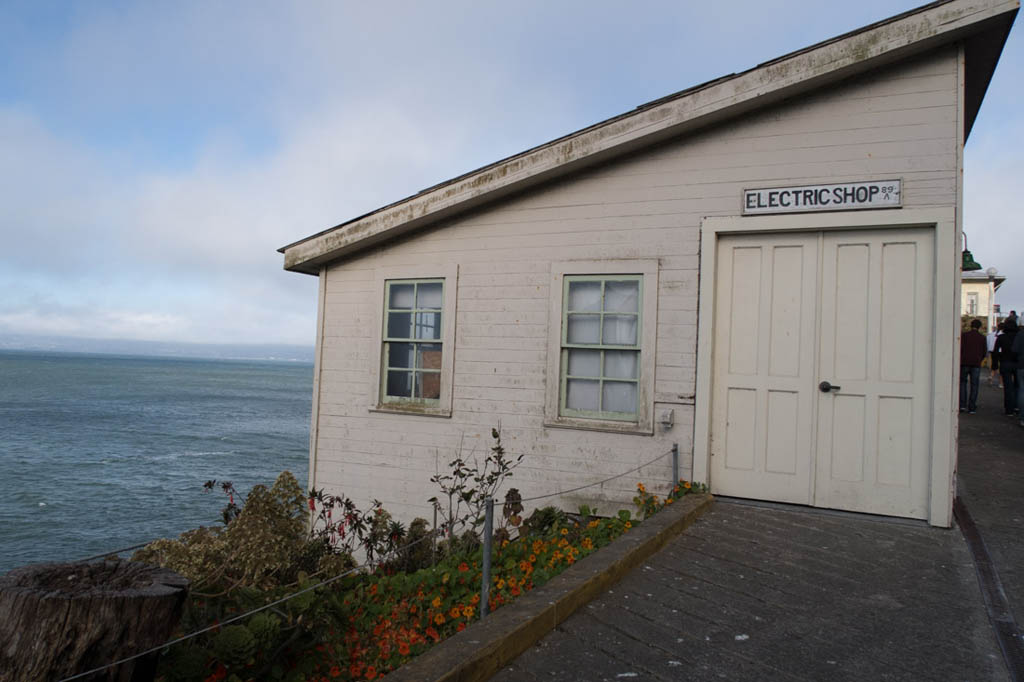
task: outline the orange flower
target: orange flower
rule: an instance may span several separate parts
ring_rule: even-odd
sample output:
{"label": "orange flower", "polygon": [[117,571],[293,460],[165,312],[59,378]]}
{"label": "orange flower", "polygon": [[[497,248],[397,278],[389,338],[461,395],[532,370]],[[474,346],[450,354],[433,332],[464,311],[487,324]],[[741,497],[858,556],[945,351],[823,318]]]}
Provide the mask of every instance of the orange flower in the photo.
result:
{"label": "orange flower", "polygon": [[469,565],[465,562],[463,562],[459,564],[458,569],[459,572],[465,572],[469,570]]}
{"label": "orange flower", "polygon": [[464,606],[462,610],[463,616],[467,618],[472,618],[474,614],[475,610],[473,606]]}
{"label": "orange flower", "polygon": [[691,489],[691,483],[688,481],[684,481],[683,487],[686,489]]}
{"label": "orange flower", "polygon": [[637,488],[640,493],[642,493],[646,492],[645,486],[642,482],[638,482],[637,484]]}
{"label": "orange flower", "polygon": [[632,526],[631,522],[627,521],[628,522],[625,522],[624,526],[626,529],[630,529]]}
{"label": "orange flower", "polygon": [[674,498],[670,497],[669,497],[667,498],[666,499],[666,505],[671,504],[674,502]]}
{"label": "orange flower", "polygon": [[367,667],[366,672],[366,680],[374,680],[377,676],[377,671],[375,667],[371,665]]}
{"label": "orange flower", "polygon": [[498,578],[496,584],[496,585],[499,590],[504,588],[505,587],[505,583],[504,579],[500,578]]}
{"label": "orange flower", "polygon": [[466,627],[466,626],[464,622],[460,622],[457,627],[457,631],[459,632],[463,631]]}
{"label": "orange flower", "polygon": [[436,629],[435,630],[432,626],[428,626],[425,630],[425,634],[436,642],[440,640],[440,636]]}
{"label": "orange flower", "polygon": [[445,618],[443,614],[439,613],[434,616],[434,620],[435,624],[440,625],[444,623],[445,622]]}
{"label": "orange flower", "polygon": [[587,537],[582,540],[581,545],[583,548],[588,550],[593,549],[593,543],[591,538]]}
{"label": "orange flower", "polygon": [[330,669],[329,673],[330,677],[335,678],[341,676],[341,670],[337,665],[333,665]]}
{"label": "orange flower", "polygon": [[537,558],[535,554],[531,554],[528,558],[528,560],[531,564],[536,562]]}
{"label": "orange flower", "polygon": [[441,604],[441,600],[440,596],[435,596],[431,603],[433,607],[438,608]]}
{"label": "orange flower", "polygon": [[508,583],[510,587],[515,587],[517,583],[517,579],[513,576],[508,579]]}
{"label": "orange flower", "polygon": [[471,604],[475,605],[479,603],[480,599],[480,597],[479,593],[477,593],[472,596],[471,601],[470,599]]}
{"label": "orange flower", "polygon": [[460,608],[459,606],[455,606],[450,609],[449,614],[452,618],[458,618],[460,614]]}
{"label": "orange flower", "polygon": [[404,656],[409,655],[410,651],[410,647],[408,643],[404,641],[400,641],[398,649],[400,654]]}
{"label": "orange flower", "polygon": [[351,677],[357,678],[361,676],[362,672],[362,665],[358,663],[351,663],[349,671]]}
{"label": "orange flower", "polygon": [[560,530],[560,534],[563,535],[563,536],[568,534],[568,530],[567,528],[563,528]]}
{"label": "orange flower", "polygon": [[525,560],[524,560],[519,563],[519,567],[522,572],[526,572],[530,570],[531,567],[529,562]]}
{"label": "orange flower", "polygon": [[375,583],[370,587],[369,591],[370,595],[376,595],[378,591],[378,585],[379,584]]}

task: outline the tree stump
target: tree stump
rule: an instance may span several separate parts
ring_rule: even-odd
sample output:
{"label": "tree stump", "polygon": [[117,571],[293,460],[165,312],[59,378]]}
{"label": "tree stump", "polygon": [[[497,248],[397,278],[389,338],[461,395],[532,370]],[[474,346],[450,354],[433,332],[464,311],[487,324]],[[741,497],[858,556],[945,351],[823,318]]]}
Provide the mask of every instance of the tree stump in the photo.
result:
{"label": "tree stump", "polygon": [[[188,591],[188,580],[170,570],[126,560],[107,560],[102,562],[54,563],[32,565],[10,571],[0,578],[0,682],[54,681],[106,665],[157,646],[167,641],[179,621]],[[153,679],[159,651],[79,679],[124,682]]]}

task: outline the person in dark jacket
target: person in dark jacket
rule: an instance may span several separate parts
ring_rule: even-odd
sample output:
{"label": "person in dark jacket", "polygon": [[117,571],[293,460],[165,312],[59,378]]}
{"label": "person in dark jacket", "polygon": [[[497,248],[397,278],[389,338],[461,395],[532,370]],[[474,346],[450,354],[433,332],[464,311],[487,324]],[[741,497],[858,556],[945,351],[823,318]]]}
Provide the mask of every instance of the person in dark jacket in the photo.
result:
{"label": "person in dark jacket", "polygon": [[[985,336],[980,333],[981,321],[976,319],[971,322],[971,328],[961,334],[960,357],[960,398],[959,407],[961,412],[966,411],[970,414],[976,414],[977,400],[980,380],[981,364],[987,354],[987,341]],[[968,394],[968,381],[970,385]]]}
{"label": "person in dark jacket", "polygon": [[1018,364],[1018,356],[1013,350],[1013,345],[1018,333],[1018,328],[1014,319],[1007,319],[1003,324],[1003,333],[997,338],[995,347],[993,351],[993,367],[999,370],[1003,380],[1004,394],[1004,413],[1008,416],[1014,416],[1018,408],[1017,402],[1019,387],[1017,372]]}
{"label": "person in dark jacket", "polygon": [[[1018,411],[1024,404],[1024,360],[1024,333],[1018,333],[1012,343],[1011,350],[1015,354],[1018,359],[1018,367],[1016,371],[1016,375],[1018,384],[1017,403]],[[1020,426],[1024,427],[1024,414],[1019,413],[1020,417]]]}

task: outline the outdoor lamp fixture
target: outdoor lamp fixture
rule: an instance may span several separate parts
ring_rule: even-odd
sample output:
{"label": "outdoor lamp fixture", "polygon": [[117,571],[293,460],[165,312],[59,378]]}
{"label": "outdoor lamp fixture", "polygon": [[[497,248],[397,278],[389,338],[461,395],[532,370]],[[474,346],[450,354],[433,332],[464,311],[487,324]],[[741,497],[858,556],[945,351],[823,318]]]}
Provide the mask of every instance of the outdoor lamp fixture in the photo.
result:
{"label": "outdoor lamp fixture", "polygon": [[982,270],[982,266],[974,260],[973,256],[968,249],[966,233],[962,232],[964,243],[964,248],[962,254],[962,272]]}

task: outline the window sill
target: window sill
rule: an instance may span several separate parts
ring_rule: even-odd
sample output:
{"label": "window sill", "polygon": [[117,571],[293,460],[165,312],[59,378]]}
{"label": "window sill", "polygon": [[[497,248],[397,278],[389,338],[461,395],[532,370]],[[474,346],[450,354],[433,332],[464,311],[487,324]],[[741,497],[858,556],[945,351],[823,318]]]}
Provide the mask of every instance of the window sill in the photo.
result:
{"label": "window sill", "polygon": [[372,413],[381,413],[431,417],[450,418],[452,414],[451,410],[443,408],[413,405],[382,404],[372,407],[367,410]]}
{"label": "window sill", "polygon": [[565,417],[559,417],[554,419],[545,419],[544,426],[550,428],[557,428],[593,431],[631,435],[653,436],[653,425],[641,424],[629,422],[621,422]]}

